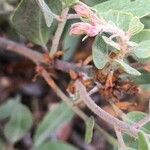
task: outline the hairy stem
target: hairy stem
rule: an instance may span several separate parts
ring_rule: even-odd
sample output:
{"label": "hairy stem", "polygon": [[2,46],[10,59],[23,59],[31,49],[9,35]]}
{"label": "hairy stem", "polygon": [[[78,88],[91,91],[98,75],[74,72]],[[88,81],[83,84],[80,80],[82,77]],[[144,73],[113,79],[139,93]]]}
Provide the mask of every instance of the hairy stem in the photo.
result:
{"label": "hairy stem", "polygon": [[117,128],[116,127],[114,128],[115,130],[118,141],[118,146],[119,150],[126,150],[127,149],[125,145],[121,131]]}
{"label": "hairy stem", "polygon": [[137,136],[137,134],[139,130],[135,129],[137,128],[132,128],[126,123],[114,117],[108,113],[106,112],[97,105],[94,102],[90,97],[87,92],[85,87],[80,81],[76,81],[76,86],[79,91],[80,98],[81,98],[90,110],[92,110],[92,112],[93,112],[98,116],[109,124],[113,125],[113,126],[118,128],[125,132],[126,132],[131,135],[133,136]]}
{"label": "hairy stem", "polygon": [[[73,103],[62,91],[55,83],[51,77],[50,77],[48,73],[44,68],[42,72],[43,73],[41,73],[43,77],[48,84],[53,90],[57,95],[59,97],[73,110],[76,114],[86,122],[86,119],[87,121],[89,117],[81,110],[76,106]],[[96,123],[95,122],[95,127],[104,137],[109,143],[115,146],[116,146],[117,143],[115,138],[113,137],[104,130]]]}
{"label": "hairy stem", "polygon": [[68,62],[57,59],[56,58],[53,64],[49,64],[47,63],[43,54],[38,52],[35,50],[28,48],[21,44],[16,43],[10,40],[0,37],[0,48],[1,52],[3,50],[7,51],[14,52],[23,56],[29,59],[35,63],[36,64],[45,64],[45,65],[50,67],[53,68],[57,69],[64,72],[69,72],[70,70],[74,70],[76,72],[84,72],[88,73],[92,72],[92,68],[91,66],[87,66],[79,67],[72,63],[68,63]]}
{"label": "hairy stem", "polygon": [[139,129],[140,128],[149,122],[150,122],[150,115],[148,114],[145,118],[139,121],[132,125],[132,127]]}
{"label": "hairy stem", "polygon": [[69,9],[70,8],[65,8],[62,12],[61,16],[63,21],[59,23],[56,31],[52,42],[52,46],[50,52],[50,57],[51,57],[57,52],[59,44],[60,39],[62,34],[67,21],[67,17]]}

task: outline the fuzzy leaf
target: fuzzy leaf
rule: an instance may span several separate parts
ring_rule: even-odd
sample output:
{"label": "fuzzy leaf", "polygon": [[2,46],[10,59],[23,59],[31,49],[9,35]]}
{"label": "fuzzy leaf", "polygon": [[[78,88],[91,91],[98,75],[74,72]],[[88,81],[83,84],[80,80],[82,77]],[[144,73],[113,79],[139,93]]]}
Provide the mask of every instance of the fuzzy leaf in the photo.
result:
{"label": "fuzzy leaf", "polygon": [[146,29],[150,29],[150,15],[147,16],[143,18],[141,18],[141,21],[144,25],[145,30]]}
{"label": "fuzzy leaf", "polygon": [[94,6],[94,7],[98,12],[99,13],[101,14],[110,10],[117,10],[126,12],[131,13],[135,16],[142,18],[143,17],[148,15],[149,13],[150,15],[150,0],[136,0],[132,1],[128,0],[124,1],[126,0],[110,0],[105,2]]}
{"label": "fuzzy leaf", "polygon": [[140,76],[137,78],[133,78],[133,81],[137,84],[139,85],[144,84],[145,85],[146,84],[150,84],[150,73],[146,73],[142,72],[141,76]]}
{"label": "fuzzy leaf", "polygon": [[99,34],[96,38],[92,47],[92,52],[93,60],[95,65],[98,69],[102,69],[106,64],[108,62],[107,55],[107,49],[108,49],[106,44],[100,35]]}
{"label": "fuzzy leaf", "polygon": [[87,143],[91,143],[93,135],[94,121],[95,123],[94,118],[95,117],[91,117],[85,122],[86,126],[85,139],[85,140]]}
{"label": "fuzzy leaf", "polygon": [[63,4],[64,2],[65,7],[68,7],[79,1],[80,0],[62,0]]}
{"label": "fuzzy leaf", "polygon": [[144,41],[140,43],[139,42],[138,48],[137,46],[133,52],[138,58],[144,59],[150,57],[150,40],[145,40],[147,41]]}
{"label": "fuzzy leaf", "polygon": [[105,1],[108,1],[106,0],[84,0],[82,1],[88,5],[88,6],[92,6],[96,5]]}
{"label": "fuzzy leaf", "polygon": [[122,60],[115,60],[123,69],[123,70],[129,74],[137,76],[140,76],[141,74],[141,73],[127,64]]}
{"label": "fuzzy leaf", "polygon": [[52,112],[48,112],[46,116],[45,116],[43,120],[39,125],[38,127],[34,138],[35,146],[38,146],[46,140],[50,135],[52,133],[62,125],[60,124],[66,123],[64,122],[69,122],[72,118],[74,114],[70,108],[63,103],[61,103],[60,106],[53,111]]}
{"label": "fuzzy leaf", "polygon": [[106,44],[107,44],[116,49],[120,51],[120,49],[119,45],[105,36],[102,36],[102,37]]}
{"label": "fuzzy leaf", "polygon": [[150,150],[150,144],[149,139],[148,139],[143,131],[142,131],[138,133],[138,150]]}
{"label": "fuzzy leaf", "polygon": [[145,29],[143,30],[137,34],[132,37],[131,40],[138,43],[148,40],[150,40],[150,29]]}
{"label": "fuzzy leaf", "polygon": [[133,35],[138,33],[143,30],[144,26],[140,21],[138,17],[132,17],[132,18],[130,22],[128,32],[132,34],[130,35]]}
{"label": "fuzzy leaf", "polygon": [[136,149],[129,147],[127,147],[127,150],[136,150]]}
{"label": "fuzzy leaf", "polygon": [[[18,32],[24,36],[29,40],[35,43],[44,47],[45,49],[46,45],[46,44],[51,36],[52,36],[54,31],[55,31],[56,22],[52,24],[51,28],[48,28],[45,22],[44,17],[41,10],[35,0],[21,0],[12,17],[12,23],[15,28]],[[51,11],[57,14],[60,14],[62,9],[62,6],[60,1],[58,0],[55,1],[51,0],[46,0],[47,5],[50,7]],[[48,25],[50,23],[49,21]]]}
{"label": "fuzzy leaf", "polygon": [[143,30],[144,26],[137,17],[134,16],[130,13],[123,12],[121,11],[111,10],[106,13],[104,15],[105,20],[110,21],[108,22],[112,22],[118,27],[124,31],[130,33],[132,35],[136,34],[141,31]]}
{"label": "fuzzy leaf", "polygon": [[14,143],[21,139],[28,131],[31,127],[32,125],[32,115],[31,113],[27,107],[21,104],[17,104],[15,107],[15,108],[12,112],[10,118],[10,120],[6,125],[4,129],[4,133],[7,139],[12,143]]}
{"label": "fuzzy leaf", "polygon": [[45,2],[44,0],[39,0],[37,1],[39,5],[39,6],[41,9],[44,15],[47,26],[50,27],[53,22],[54,16],[54,14],[53,13]]}
{"label": "fuzzy leaf", "polygon": [[1,150],[6,150],[7,149],[5,144],[0,138],[0,146]]}
{"label": "fuzzy leaf", "polygon": [[5,119],[9,117],[11,117],[9,116],[13,113],[12,112],[16,106],[16,104],[19,102],[13,99],[11,99],[9,100],[5,103],[0,106],[0,119]]}

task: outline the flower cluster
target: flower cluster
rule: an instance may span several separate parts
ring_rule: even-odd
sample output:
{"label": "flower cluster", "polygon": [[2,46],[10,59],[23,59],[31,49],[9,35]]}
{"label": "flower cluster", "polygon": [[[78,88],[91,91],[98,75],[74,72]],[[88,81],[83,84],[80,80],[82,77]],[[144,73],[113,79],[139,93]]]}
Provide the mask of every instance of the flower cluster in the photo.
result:
{"label": "flower cluster", "polygon": [[99,19],[99,18],[89,7],[84,4],[80,2],[81,3],[76,4],[74,7],[74,9],[78,15],[82,18],[87,19],[89,23],[85,22],[81,22],[73,24],[71,27],[70,34],[73,35],[81,35],[85,34],[90,37],[93,37],[97,35],[100,31],[99,24],[103,24],[104,20]]}

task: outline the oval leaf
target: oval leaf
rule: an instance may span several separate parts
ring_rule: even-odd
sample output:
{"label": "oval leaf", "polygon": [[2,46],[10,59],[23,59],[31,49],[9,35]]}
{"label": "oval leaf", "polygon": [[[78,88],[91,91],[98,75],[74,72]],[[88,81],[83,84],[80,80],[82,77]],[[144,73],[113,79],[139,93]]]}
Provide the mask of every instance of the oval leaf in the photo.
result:
{"label": "oval leaf", "polygon": [[[44,47],[45,49],[47,43],[49,39],[53,34],[53,33],[55,30],[56,23],[53,23],[53,24],[50,29],[47,26],[44,20],[44,15],[43,17],[42,12],[35,0],[21,0],[21,1],[14,13],[12,17],[12,23],[15,28],[18,32],[24,36],[29,40],[35,43]],[[55,1],[51,0],[46,0],[46,2],[47,4],[54,13],[59,14],[61,13],[62,7],[61,3],[59,0]]]}
{"label": "oval leaf", "polygon": [[150,1],[148,0],[136,0],[132,1],[128,0],[124,1],[126,0],[110,0],[105,2],[94,6],[95,9],[100,13],[101,13],[101,14],[110,10],[115,10],[131,13],[136,16],[140,18],[141,18],[148,15],[149,13],[150,15]]}
{"label": "oval leaf", "polygon": [[123,69],[123,70],[129,74],[137,76],[140,76],[141,74],[141,73],[127,64],[122,60],[115,60]]}
{"label": "oval leaf", "polygon": [[44,15],[47,26],[50,27],[52,23],[54,18],[54,14],[53,13],[45,2],[44,0],[37,0],[38,3],[40,8],[41,8],[42,11]]}
{"label": "oval leaf", "polygon": [[142,131],[138,133],[138,150],[150,150],[150,144],[149,139],[148,139],[143,131]]}
{"label": "oval leaf", "polygon": [[116,49],[120,51],[120,48],[118,43],[116,43],[112,40],[111,40],[105,36],[102,36],[102,37],[106,44],[107,44]]}
{"label": "oval leaf", "polygon": [[150,40],[145,40],[147,41],[144,41],[140,43],[139,42],[138,48],[137,46],[133,53],[139,58],[144,59],[150,57]]}
{"label": "oval leaf", "polygon": [[16,106],[16,105],[18,102],[18,100],[12,99],[9,100],[5,103],[0,106],[0,119],[5,119],[9,117],[11,117],[9,116],[13,113],[12,112]]}
{"label": "oval leaf", "polygon": [[148,40],[150,40],[150,29],[145,29],[143,30],[137,34],[132,37],[131,40],[138,43]]}
{"label": "oval leaf", "polygon": [[106,20],[110,22],[112,22],[118,27],[124,31],[130,33],[130,35],[132,35],[136,34],[141,31],[143,30],[144,26],[140,21],[139,18],[138,18],[134,16],[130,13],[123,12],[121,11],[111,10],[106,13],[104,15],[105,20]]}
{"label": "oval leaf", "polygon": [[48,112],[46,116],[45,116],[43,120],[39,125],[38,127],[34,138],[35,146],[38,146],[43,142],[49,137],[51,133],[56,132],[54,131],[60,127],[60,126],[66,122],[69,122],[71,120],[74,115],[74,114],[70,108],[63,103],[61,103],[60,106],[53,111],[52,112]]}
{"label": "oval leaf", "polygon": [[89,119],[88,117],[88,121],[87,119],[85,123],[86,125],[86,129],[85,136],[85,140],[87,143],[91,143],[93,135],[94,123],[95,123],[94,118],[95,117],[90,117]]}
{"label": "oval leaf", "polygon": [[12,112],[10,118],[10,120],[6,125],[4,129],[4,133],[7,139],[12,143],[14,143],[21,139],[28,131],[31,127],[32,125],[32,115],[31,113],[27,107],[21,104],[17,104],[15,107],[15,108]]}
{"label": "oval leaf", "polygon": [[107,56],[107,49],[108,49],[106,44],[100,35],[99,34],[96,38],[92,47],[92,51],[93,61],[95,65],[98,69],[101,69],[105,66],[108,61]]}

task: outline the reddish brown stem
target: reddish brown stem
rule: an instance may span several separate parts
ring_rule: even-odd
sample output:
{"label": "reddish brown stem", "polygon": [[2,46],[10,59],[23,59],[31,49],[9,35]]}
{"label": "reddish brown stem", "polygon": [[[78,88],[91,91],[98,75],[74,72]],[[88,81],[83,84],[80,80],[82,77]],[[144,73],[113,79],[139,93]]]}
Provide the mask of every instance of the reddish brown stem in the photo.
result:
{"label": "reddish brown stem", "polygon": [[81,67],[77,67],[75,64],[66,62],[61,60],[56,59],[53,64],[47,64],[46,60],[45,59],[43,54],[39,52],[38,52],[35,50],[28,48],[23,45],[19,44],[7,39],[0,37],[0,48],[5,50],[8,51],[14,52],[23,56],[29,59],[34,62],[34,63],[39,65],[40,64],[45,64],[50,66],[48,67],[54,67],[56,69],[60,70],[64,72],[70,72],[68,71],[73,70],[77,72],[81,72],[79,71],[85,72],[87,73],[91,67],[92,66]]}

